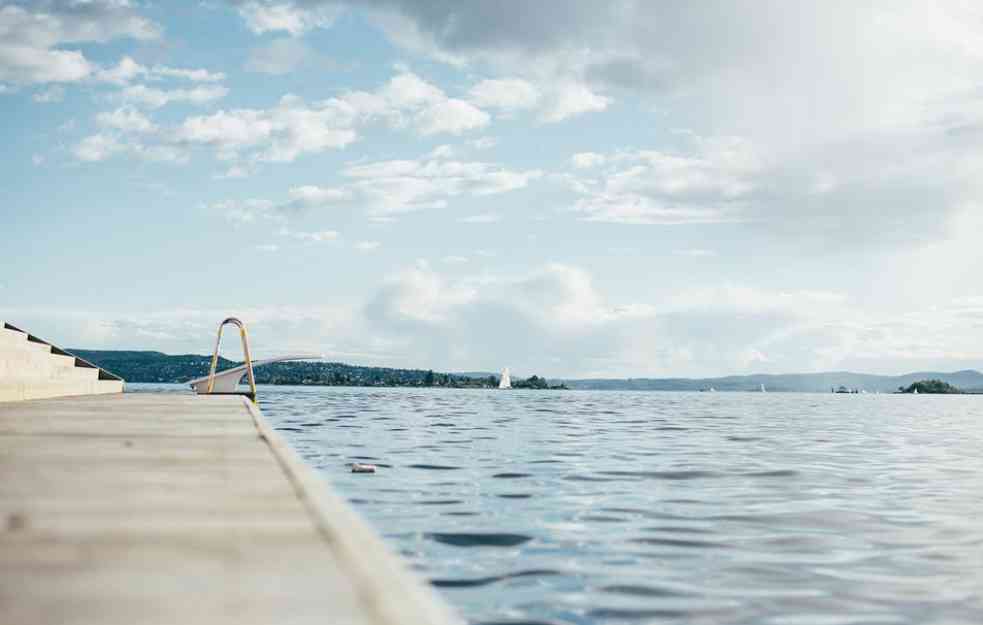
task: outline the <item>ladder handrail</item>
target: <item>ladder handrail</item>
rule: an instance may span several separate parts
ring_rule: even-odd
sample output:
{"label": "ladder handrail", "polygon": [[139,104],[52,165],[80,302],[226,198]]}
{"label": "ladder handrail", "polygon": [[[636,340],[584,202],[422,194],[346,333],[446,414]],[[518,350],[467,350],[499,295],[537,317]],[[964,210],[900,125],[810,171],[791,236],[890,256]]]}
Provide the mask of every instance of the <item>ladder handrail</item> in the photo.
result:
{"label": "ladder handrail", "polygon": [[239,328],[250,391],[252,400],[256,402],[256,387],[252,364],[252,360],[249,352],[248,339],[246,328],[243,322],[237,318],[233,317],[229,317],[222,321],[219,326],[215,348],[212,359],[208,378],[207,393],[211,394],[213,391],[221,341],[223,330],[225,325],[230,324],[235,325]]}

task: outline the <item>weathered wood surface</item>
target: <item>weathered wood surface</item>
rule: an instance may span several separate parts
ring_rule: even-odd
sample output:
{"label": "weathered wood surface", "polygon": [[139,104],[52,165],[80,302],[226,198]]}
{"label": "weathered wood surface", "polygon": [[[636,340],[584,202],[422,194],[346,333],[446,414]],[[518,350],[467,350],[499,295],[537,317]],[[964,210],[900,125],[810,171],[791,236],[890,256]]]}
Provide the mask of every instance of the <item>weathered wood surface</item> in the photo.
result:
{"label": "weathered wood surface", "polygon": [[385,549],[377,536],[289,449],[258,412],[240,397],[199,397],[174,394],[123,394],[0,404],[0,622],[21,625],[68,623],[101,625],[202,624],[336,624],[445,623],[451,621],[444,606]]}

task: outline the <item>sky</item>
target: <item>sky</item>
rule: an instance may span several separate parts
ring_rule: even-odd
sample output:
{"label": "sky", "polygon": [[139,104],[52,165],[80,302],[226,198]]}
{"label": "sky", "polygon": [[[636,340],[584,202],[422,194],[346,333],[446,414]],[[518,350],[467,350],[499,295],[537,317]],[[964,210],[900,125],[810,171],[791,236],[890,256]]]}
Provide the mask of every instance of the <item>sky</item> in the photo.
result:
{"label": "sky", "polygon": [[396,0],[183,0],[0,0],[0,110],[2,114],[0,318],[65,347],[210,353],[218,321],[233,314],[246,321],[257,357],[304,350],[349,363],[458,371],[496,371],[566,377],[687,376],[843,370],[886,373],[983,367],[983,6],[975,2],[735,2]]}

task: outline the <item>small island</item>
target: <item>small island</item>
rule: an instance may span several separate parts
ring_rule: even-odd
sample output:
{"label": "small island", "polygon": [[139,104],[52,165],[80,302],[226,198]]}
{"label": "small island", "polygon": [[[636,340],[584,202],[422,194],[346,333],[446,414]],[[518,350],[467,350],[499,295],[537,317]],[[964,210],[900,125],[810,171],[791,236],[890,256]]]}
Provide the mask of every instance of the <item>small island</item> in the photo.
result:
{"label": "small island", "polygon": [[917,381],[906,387],[902,386],[898,388],[898,393],[913,394],[962,394],[965,392],[950,384],[938,379],[925,380]]}

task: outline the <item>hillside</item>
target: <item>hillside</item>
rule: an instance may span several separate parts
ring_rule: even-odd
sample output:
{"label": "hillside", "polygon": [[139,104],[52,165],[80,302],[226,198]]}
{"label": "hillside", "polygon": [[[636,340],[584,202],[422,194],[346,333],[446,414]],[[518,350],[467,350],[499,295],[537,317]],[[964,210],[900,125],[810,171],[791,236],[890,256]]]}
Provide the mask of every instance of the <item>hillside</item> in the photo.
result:
{"label": "hillside", "polygon": [[[497,386],[498,380],[494,377],[475,378],[458,374],[446,374],[425,370],[358,366],[335,362],[317,362],[295,361],[271,364],[256,368],[255,372],[257,384],[353,386],[419,386],[484,387]],[[182,383],[208,374],[211,357],[200,355],[169,355],[154,351],[102,351],[71,348],[70,352],[122,377],[128,382],[141,383]],[[219,371],[242,363],[220,358]]]}
{"label": "hillside", "polygon": [[[801,374],[763,374],[709,378],[655,378],[550,380],[549,385],[563,384],[572,389],[593,390],[697,391],[713,388],[719,391],[757,391],[763,384],[768,391],[827,392],[839,386],[871,392],[893,392],[922,380],[938,380],[967,391],[983,391],[983,374],[973,369],[949,373],[933,372],[917,372],[896,376],[885,376],[847,372],[832,372]],[[336,362],[309,362],[302,361],[270,364],[256,369],[257,384],[327,385],[336,386],[414,386],[491,387],[497,385],[497,376],[489,373],[437,373],[427,370],[359,366]],[[182,383],[207,374],[211,358],[203,355],[170,355],[153,351],[100,351],[74,348],[71,352],[120,376],[129,382]],[[241,363],[220,359],[219,370]],[[544,389],[545,380],[532,375],[539,382],[532,387]],[[523,380],[513,379],[514,386],[524,386]]]}

